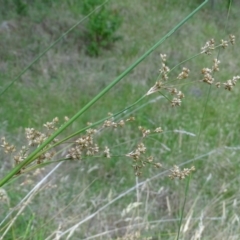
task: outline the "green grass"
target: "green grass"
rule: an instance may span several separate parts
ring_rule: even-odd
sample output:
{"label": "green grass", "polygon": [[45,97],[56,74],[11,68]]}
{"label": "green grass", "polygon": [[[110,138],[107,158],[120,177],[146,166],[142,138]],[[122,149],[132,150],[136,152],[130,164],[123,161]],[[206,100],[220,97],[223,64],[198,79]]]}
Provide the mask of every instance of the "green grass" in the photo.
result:
{"label": "green grass", "polygon": [[[201,216],[205,227],[201,239],[239,239],[239,223],[235,220],[240,214],[237,203],[239,199],[239,166],[238,162],[239,142],[239,84],[230,92],[212,86],[208,97],[209,86],[194,81],[201,78],[201,68],[212,65],[212,58],[217,56],[217,52],[212,56],[201,56],[188,62],[186,65],[191,71],[189,83],[181,88],[185,95],[181,108],[172,108],[166,99],[162,98],[155,102],[142,106],[149,101],[156,98],[158,94],[152,95],[139,104],[140,110],[133,113],[137,121],[118,131],[110,130],[102,133],[97,140],[101,146],[109,145],[116,156],[110,159],[98,158],[90,158],[80,162],[66,162],[48,179],[48,183],[56,186],[40,190],[10,231],[6,239],[45,239],[61,225],[62,232],[89,216],[123,192],[135,185],[136,181],[130,160],[124,156],[135,148],[140,139],[139,125],[152,129],[161,126],[166,132],[146,139],[145,143],[152,155],[163,164],[164,169],[146,168],[139,180],[147,182],[139,189],[138,195],[141,205],[123,216],[122,212],[129,204],[137,201],[135,190],[114,203],[80,226],[71,239],[83,239],[105,231],[139,223],[145,223],[127,231],[140,231],[143,237],[155,237],[155,239],[176,239],[181,208],[183,204],[186,181],[173,181],[168,178],[167,173],[153,180],[146,181],[165,170],[215,150],[217,152],[185,166],[190,167],[193,163],[197,169],[191,178],[182,224],[186,231],[181,233],[182,239],[191,239],[198,230]],[[45,55],[14,84],[1,98],[1,135],[5,136],[19,147],[25,144],[23,136],[25,127],[34,127],[41,130],[43,124],[57,116],[62,119],[66,116],[72,116],[167,32],[196,7],[193,1],[187,6],[183,3],[166,1],[162,4],[152,0],[146,1],[136,1],[110,2],[112,7],[118,9],[123,17],[123,23],[118,33],[124,39],[115,43],[112,49],[104,51],[98,58],[92,58],[86,55],[79,39],[81,30],[81,25]],[[207,7],[192,18],[170,38],[166,41],[67,130],[66,134],[75,132],[85,126],[88,121],[94,122],[107,116],[108,112],[115,113],[130,105],[149,90],[154,84],[161,64],[159,53],[166,53],[168,57],[168,65],[171,67],[199,52],[200,48],[211,38],[219,41],[230,33],[236,34],[236,45],[220,52],[221,71],[214,76],[222,82],[238,74],[239,35],[238,30],[239,20],[236,1],[231,13],[227,28],[224,28],[226,21],[226,7]],[[2,35],[0,40],[1,68],[0,82],[2,88],[6,85],[41,52],[63,33],[79,20],[79,15],[63,4],[47,8],[43,5],[36,9],[31,5],[28,16],[20,17],[13,12],[1,16],[1,21],[8,20],[13,22],[14,28]],[[39,176],[23,176],[5,187],[10,199],[10,207],[14,207],[53,166],[48,166]],[[3,166],[0,172],[1,179],[10,169],[10,160],[2,154]],[[98,239],[115,239],[125,234],[126,228],[103,236]],[[2,202],[0,209],[1,220],[5,216],[8,206]],[[176,129],[194,133],[196,137],[184,134],[174,133]],[[34,180],[32,184],[20,186],[26,177]],[[176,77],[180,68],[170,75]],[[191,219],[187,227],[185,219]],[[225,146],[238,148],[225,149]],[[226,218],[221,219],[224,213]],[[176,219],[171,222],[167,219]],[[28,233],[27,226],[31,229]]]}

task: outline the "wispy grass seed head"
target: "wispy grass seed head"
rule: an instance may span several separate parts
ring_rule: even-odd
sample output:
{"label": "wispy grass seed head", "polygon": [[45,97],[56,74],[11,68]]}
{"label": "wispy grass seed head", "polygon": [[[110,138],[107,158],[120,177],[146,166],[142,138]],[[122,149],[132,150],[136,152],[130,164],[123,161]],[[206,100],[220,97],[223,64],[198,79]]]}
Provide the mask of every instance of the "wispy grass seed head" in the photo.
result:
{"label": "wispy grass seed head", "polygon": [[169,178],[173,179],[177,178],[181,180],[185,178],[190,175],[194,170],[195,172],[195,167],[193,166],[190,168],[184,168],[182,171],[178,166],[174,165],[173,169],[170,170],[171,174],[170,173]]}
{"label": "wispy grass seed head", "polygon": [[[142,169],[148,165],[150,164],[154,166],[156,168],[161,168],[162,166],[162,164],[154,161],[154,157],[152,156],[146,156],[147,147],[145,146],[143,142],[140,142],[137,146],[137,148],[126,155],[128,157],[132,159],[134,163],[132,166],[134,170],[136,176],[140,176],[142,173]],[[139,126],[139,130],[142,132],[143,136],[142,135],[142,140],[148,136],[151,132],[151,130],[148,130],[141,126]],[[153,132],[158,133],[162,133],[163,131],[161,127],[157,127]]]}
{"label": "wispy grass seed head", "polygon": [[[181,99],[184,98],[184,94],[175,87],[170,85],[167,80],[169,79],[169,76],[168,75],[171,71],[169,67],[166,64],[167,55],[165,54],[160,54],[160,56],[162,60],[162,66],[159,71],[160,73],[159,80],[157,80],[154,86],[150,88],[146,95],[147,96],[157,92],[160,92],[161,90],[165,90],[170,93],[170,94],[175,95],[172,100],[171,103],[172,107],[179,106],[181,105]],[[185,79],[189,77],[190,70],[188,68],[184,67],[183,66],[181,73],[178,74],[177,79]]]}
{"label": "wispy grass seed head", "polygon": [[12,153],[16,151],[16,150],[15,146],[10,144],[6,141],[5,137],[2,137],[1,139],[2,143],[1,147],[3,148],[5,153]]}

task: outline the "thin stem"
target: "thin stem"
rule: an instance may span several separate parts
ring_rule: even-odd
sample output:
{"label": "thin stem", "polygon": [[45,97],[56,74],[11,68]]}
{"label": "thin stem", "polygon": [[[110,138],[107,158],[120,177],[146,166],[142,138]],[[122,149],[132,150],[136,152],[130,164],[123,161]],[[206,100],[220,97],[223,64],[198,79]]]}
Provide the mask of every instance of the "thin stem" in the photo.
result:
{"label": "thin stem", "polygon": [[183,64],[186,62],[187,62],[193,59],[202,54],[203,53],[198,53],[194,55],[195,56],[190,57],[187,59],[174,66],[169,72],[169,73],[173,71],[174,69]]}

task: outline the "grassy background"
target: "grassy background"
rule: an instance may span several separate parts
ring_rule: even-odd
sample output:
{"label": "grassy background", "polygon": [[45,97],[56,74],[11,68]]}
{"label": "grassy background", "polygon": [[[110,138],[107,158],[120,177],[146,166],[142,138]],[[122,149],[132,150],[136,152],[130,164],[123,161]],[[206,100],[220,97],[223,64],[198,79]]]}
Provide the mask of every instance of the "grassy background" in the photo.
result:
{"label": "grassy background", "polygon": [[[46,187],[42,189],[17,220],[6,239],[45,239],[60,226],[63,231],[93,213],[116,197],[136,184],[130,161],[123,155],[133,150],[140,139],[139,125],[152,129],[161,126],[166,132],[159,136],[146,139],[146,144],[150,153],[163,164],[164,169],[145,169],[138,181],[146,181],[137,191],[133,191],[101,212],[78,228],[71,239],[85,239],[96,234],[112,230],[98,239],[115,239],[120,236],[127,240],[126,234],[141,233],[140,240],[150,236],[154,239],[175,239],[177,231],[180,211],[183,204],[186,181],[172,181],[164,174],[151,180],[151,178],[173,166],[214,151],[194,163],[197,170],[192,177],[187,199],[182,230],[182,239],[193,239],[203,225],[202,239],[240,239],[239,220],[239,156],[239,84],[230,92],[194,82],[201,78],[201,68],[212,66],[212,59],[218,55],[217,51],[211,56],[201,56],[185,64],[191,71],[190,80],[181,89],[186,95],[180,108],[172,108],[166,99],[161,98],[149,104],[147,102],[156,99],[158,95],[152,95],[139,105],[140,110],[133,113],[137,120],[120,131],[105,131],[98,139],[100,146],[109,145],[115,157],[108,160],[99,158],[90,159],[80,162],[66,162],[51,176]],[[57,116],[62,119],[66,116],[72,116],[93,97],[198,5],[201,1],[160,1],[126,0],[121,2],[111,1],[109,7],[118,12],[124,21],[117,33],[123,38],[114,44],[112,48],[104,51],[96,59],[85,54],[85,47],[81,39],[84,24],[78,27],[52,49],[1,97],[0,122],[0,132],[19,147],[24,145],[24,127],[34,127],[41,130],[43,124]],[[71,133],[86,125],[87,121],[94,122],[106,116],[108,112],[117,112],[135,101],[144,94],[154,85],[161,62],[158,53],[166,53],[168,57],[168,65],[172,67],[198,52],[208,39],[213,38],[218,42],[232,33],[236,35],[237,45],[220,51],[221,69],[215,76],[216,80],[224,81],[239,74],[239,44],[239,3],[234,1],[228,24],[226,18],[227,14],[226,1],[221,1],[213,6],[212,1],[154,52],[66,131]],[[28,5],[28,13],[22,17],[16,14],[11,1],[7,2],[9,11],[1,9],[0,48],[0,74],[1,90],[27,65],[58,37],[82,17],[76,1],[60,1],[47,2],[43,1]],[[32,174],[18,178],[16,182],[4,187],[9,197],[9,204],[1,203],[0,214],[2,219],[10,207],[14,207],[26,194],[53,166],[41,171],[36,177]],[[11,165],[9,158],[2,154],[2,161],[0,175],[2,178]],[[133,203],[138,201],[142,203],[124,215],[123,210]],[[196,137],[174,133],[177,128],[196,134]],[[177,75],[179,68],[171,74],[174,79]],[[20,185],[31,178],[32,183]]]}

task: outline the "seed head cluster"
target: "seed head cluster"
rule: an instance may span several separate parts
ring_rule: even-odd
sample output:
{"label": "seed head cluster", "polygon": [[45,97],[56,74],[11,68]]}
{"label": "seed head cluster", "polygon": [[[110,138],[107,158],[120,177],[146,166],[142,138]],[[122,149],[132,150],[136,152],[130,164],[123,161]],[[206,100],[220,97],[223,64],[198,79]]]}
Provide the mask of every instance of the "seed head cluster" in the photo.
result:
{"label": "seed head cluster", "polygon": [[15,146],[10,144],[6,141],[5,137],[2,137],[1,139],[2,143],[1,147],[3,148],[5,153],[12,153],[16,151],[16,150]]}
{"label": "seed head cluster", "polygon": [[208,55],[211,55],[214,49],[218,48],[216,47],[221,47],[225,49],[229,46],[229,44],[230,42],[233,46],[235,43],[235,36],[231,34],[230,36],[229,34],[229,40],[224,40],[222,39],[220,44],[216,46],[215,45],[215,40],[213,39],[210,40],[206,42],[206,43],[201,49],[201,53],[204,53]]}
{"label": "seed head cluster", "polygon": [[214,79],[212,75],[212,69],[207,68],[203,68],[202,71],[202,73],[204,77],[202,81],[211,85],[214,81]]}
{"label": "seed head cluster", "polygon": [[26,146],[22,146],[22,148],[18,153],[18,154],[14,156],[14,160],[16,165],[17,165],[23,161],[28,155],[28,150],[29,150]]}
{"label": "seed head cluster", "polygon": [[83,156],[91,156],[96,155],[99,151],[99,146],[95,143],[94,142],[93,138],[94,134],[98,131],[95,129],[88,129],[86,135],[84,135],[77,139],[74,144],[75,146],[70,148],[68,151],[68,153],[66,156],[67,159],[80,160],[81,160]]}
{"label": "seed head cluster", "polygon": [[[52,131],[59,129],[58,128],[57,126],[56,126],[59,121],[59,120],[57,117],[53,119],[52,122],[48,122],[42,125],[46,128],[47,128],[47,132],[45,133],[40,132],[33,128],[26,128],[25,131],[26,138],[28,141],[28,146],[38,146],[42,144],[50,135],[51,137]],[[55,139],[54,139],[53,143],[55,143],[59,140]]]}
{"label": "seed head cluster", "polygon": [[[132,168],[133,166],[134,171],[136,176],[140,176],[142,173],[142,169],[148,164],[150,164],[157,168],[163,167],[162,166],[162,164],[158,162],[154,162],[154,157],[152,156],[146,156],[146,153],[147,149],[143,142],[140,142],[137,146],[137,148],[126,155],[128,157],[132,159],[133,161]],[[151,131],[144,128],[145,127],[140,126],[139,129],[142,133],[143,134],[142,138],[146,138],[151,132]],[[153,132],[154,133],[159,133],[163,132],[161,127],[157,127]]]}
{"label": "seed head cluster", "polygon": [[174,165],[173,169],[170,170],[171,174],[170,173],[169,178],[173,179],[177,178],[181,180],[188,176],[194,171],[195,171],[195,167],[193,166],[190,168],[184,168],[182,171],[178,166]]}
{"label": "seed head cluster", "polygon": [[[17,165],[24,161],[28,156],[30,152],[32,149],[37,147],[43,143],[52,133],[52,131],[56,130],[57,128],[56,124],[58,123],[58,118],[54,118],[51,122],[47,122],[47,123],[43,125],[47,129],[45,133],[40,132],[33,128],[26,128],[25,131],[25,137],[27,141],[27,145],[26,146],[22,146],[20,150],[13,156],[14,164]],[[46,151],[44,151],[59,140],[55,139],[47,146],[42,150],[42,154],[39,154],[34,163],[31,164],[40,164],[46,161],[52,160],[55,154],[55,151],[50,150]],[[16,147],[13,145],[11,145],[6,141],[4,137],[2,139],[2,143],[1,147],[3,147],[6,154],[7,153],[12,153],[16,151]],[[24,168],[17,174],[19,174],[26,168]]]}
{"label": "seed head cluster", "polygon": [[177,79],[185,79],[189,77],[190,70],[187,68],[183,67],[182,72],[178,75]]}
{"label": "seed head cluster", "polygon": [[42,133],[33,128],[26,128],[25,131],[26,138],[28,141],[28,145],[31,146],[38,146],[42,144],[47,138],[47,135],[44,133]]}
{"label": "seed head cluster", "polygon": [[[171,101],[171,107],[180,106],[182,101],[181,99],[184,98],[184,94],[176,88],[175,87],[170,85],[168,80],[169,78],[169,76],[168,76],[171,71],[167,64],[166,65],[167,55],[165,54],[160,54],[161,59],[162,61],[162,65],[159,71],[160,73],[159,80],[157,80],[154,86],[150,88],[146,95],[147,96],[156,92],[160,92],[160,91],[164,90],[168,92],[172,95],[174,95],[173,99]],[[184,67],[183,66],[182,72],[178,74],[177,79],[182,80],[180,79],[185,79],[189,77],[190,70],[188,68]]]}
{"label": "seed head cluster", "polygon": [[[215,58],[213,61],[213,64],[211,68],[204,68],[201,70],[202,76],[203,74],[203,79],[200,80],[210,85],[211,85],[215,82],[214,75],[215,72],[219,72],[220,71],[219,64],[220,66],[220,62],[219,60]],[[222,83],[219,81],[215,83],[216,87],[219,88],[223,85],[224,87],[224,89],[231,91],[236,84],[237,82],[240,78],[240,76],[233,76],[232,79],[228,80],[227,81]],[[213,49],[217,48],[214,45],[214,40],[212,39],[209,41],[208,41],[202,49],[202,53],[211,54]],[[235,44],[235,37],[234,35],[230,35],[229,38],[229,40],[221,40],[221,42],[217,47],[227,48],[230,42],[232,45]]]}
{"label": "seed head cluster", "polygon": [[224,83],[223,84],[225,89],[231,91],[232,89],[236,84],[237,80],[239,80],[240,78],[240,76],[234,76],[232,79],[228,80]]}
{"label": "seed head cluster", "polygon": [[201,53],[204,53],[208,55],[211,55],[213,50],[215,49],[215,40],[213,39],[209,39],[211,40],[207,41],[205,45],[203,45],[205,46],[201,48]]}
{"label": "seed head cluster", "polygon": [[145,128],[141,126],[139,126],[139,130],[142,132],[143,138],[148,136],[149,135],[151,131],[150,130]]}

